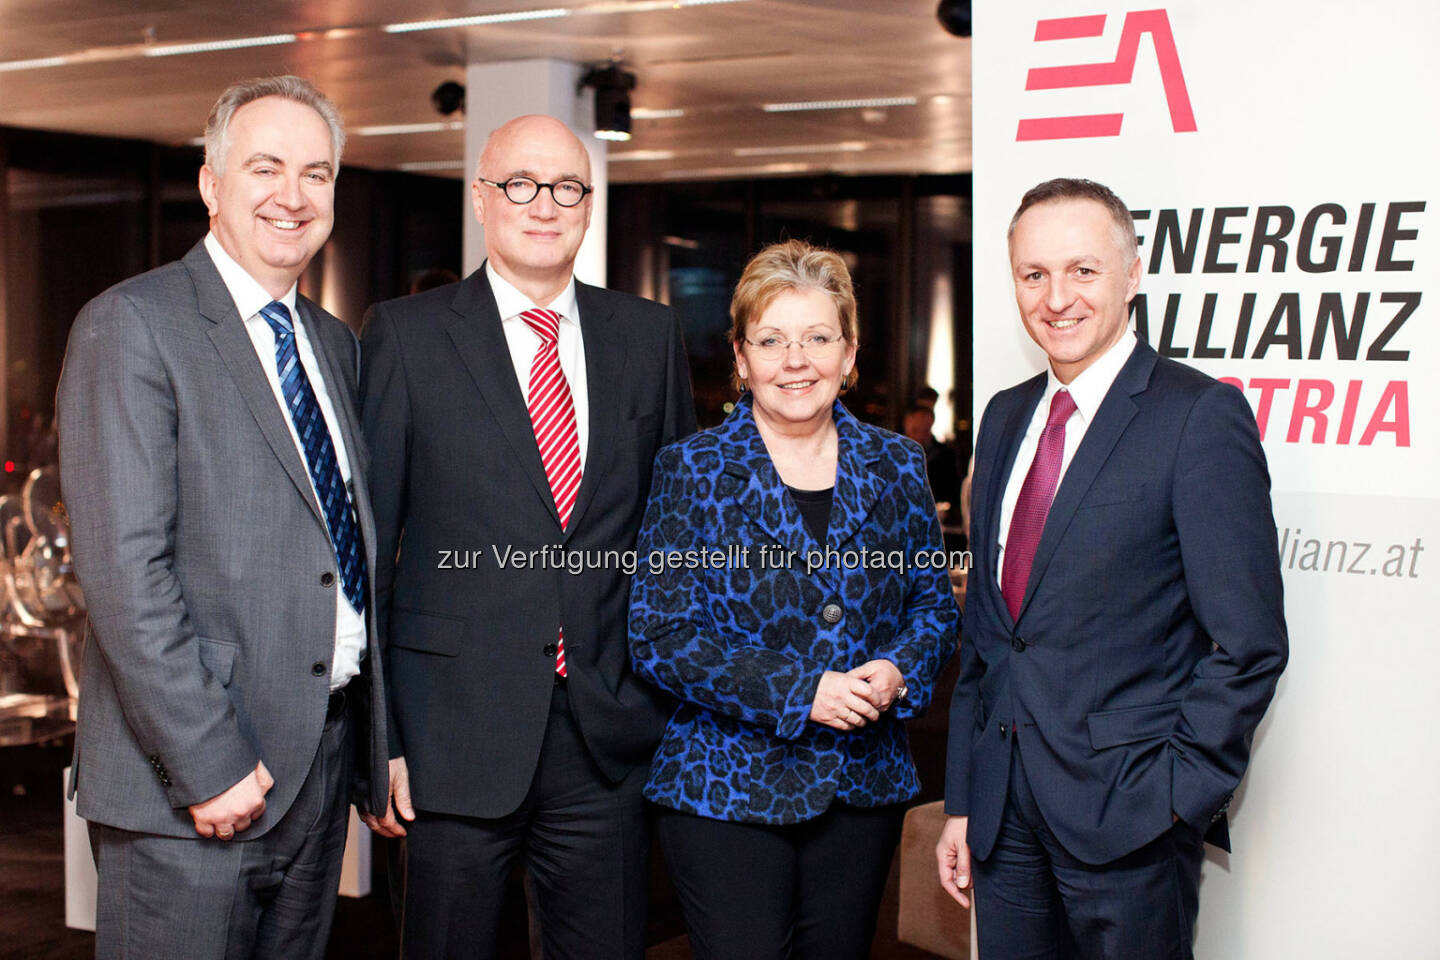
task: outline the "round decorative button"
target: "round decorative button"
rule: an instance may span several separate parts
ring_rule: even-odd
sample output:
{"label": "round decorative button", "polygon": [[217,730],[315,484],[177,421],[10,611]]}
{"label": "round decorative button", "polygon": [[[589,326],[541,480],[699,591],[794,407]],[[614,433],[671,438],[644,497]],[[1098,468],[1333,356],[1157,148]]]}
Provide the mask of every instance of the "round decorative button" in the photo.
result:
{"label": "round decorative button", "polygon": [[821,616],[824,621],[830,624],[836,624],[843,618],[843,609],[837,603],[828,603],[823,608],[821,612]]}
{"label": "round decorative button", "polygon": [[542,650],[543,654],[548,657],[554,657],[557,653],[557,643],[547,643]]}
{"label": "round decorative button", "polygon": [[314,676],[323,676],[328,671],[325,663],[316,661],[313,665],[312,663],[311,671]]}
{"label": "round decorative button", "polygon": [[320,576],[320,584],[324,587],[331,587],[335,582],[336,578],[333,572],[327,571]]}

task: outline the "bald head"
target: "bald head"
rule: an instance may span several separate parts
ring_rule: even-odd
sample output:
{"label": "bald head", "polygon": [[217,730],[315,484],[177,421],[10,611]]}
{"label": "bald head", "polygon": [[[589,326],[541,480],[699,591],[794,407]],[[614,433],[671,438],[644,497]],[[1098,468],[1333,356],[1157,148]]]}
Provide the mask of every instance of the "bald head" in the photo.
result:
{"label": "bald head", "polygon": [[562,122],[548,115],[532,114],[514,118],[491,132],[481,153],[477,169],[478,176],[494,180],[504,180],[510,176],[531,174],[510,171],[504,168],[508,157],[517,149],[526,145],[563,155],[568,153],[578,167],[569,173],[588,185],[590,181],[590,169],[589,156],[582,141]]}
{"label": "bald head", "polygon": [[[476,178],[472,183],[472,205],[478,221],[484,226],[487,259],[496,272],[542,307],[568,287],[576,257],[592,216],[592,195],[587,193],[575,206],[556,204],[552,185],[565,181],[578,181],[584,188],[592,187],[589,154],[580,139],[560,121],[545,115],[525,115],[509,121],[491,133],[479,158]],[[504,184],[516,178],[527,178],[543,186],[527,202],[517,203],[508,199]],[[574,199],[573,187],[562,199]]]}

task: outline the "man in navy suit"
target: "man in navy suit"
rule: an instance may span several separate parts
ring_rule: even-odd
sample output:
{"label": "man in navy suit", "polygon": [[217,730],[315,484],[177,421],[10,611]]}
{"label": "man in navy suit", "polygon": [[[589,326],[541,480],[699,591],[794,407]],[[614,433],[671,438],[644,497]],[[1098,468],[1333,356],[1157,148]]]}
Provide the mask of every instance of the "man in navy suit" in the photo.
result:
{"label": "man in navy suit", "polygon": [[981,958],[1190,958],[1204,840],[1228,848],[1225,809],[1246,768],[1253,734],[1274,692],[1288,649],[1267,466],[1252,412],[1238,391],[1157,353],[1128,329],[1128,308],[1142,276],[1133,221],[1124,203],[1104,186],[1086,180],[1051,180],[1026,193],[1010,225],[1009,244],[1017,301],[1026,330],[1049,357],[1049,370],[994,397],[984,415],[975,457],[972,521],[974,559],[962,632],[962,674],[952,700],[946,794],[947,823],[936,851],[941,883],[966,905],[973,872]]}

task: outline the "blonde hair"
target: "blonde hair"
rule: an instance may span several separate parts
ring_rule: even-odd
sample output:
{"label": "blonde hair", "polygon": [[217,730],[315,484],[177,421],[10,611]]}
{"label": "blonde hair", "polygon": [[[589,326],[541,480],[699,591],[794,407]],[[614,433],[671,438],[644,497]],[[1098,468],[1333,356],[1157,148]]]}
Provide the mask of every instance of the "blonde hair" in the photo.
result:
{"label": "blonde hair", "polygon": [[[856,304],[851,276],[842,258],[832,250],[814,246],[802,240],[791,240],[766,246],[748,262],[736,287],[730,306],[731,325],[728,336],[733,345],[745,343],[749,323],[760,317],[780,294],[794,291],[817,290],[828,295],[836,308],[842,338],[853,346],[857,343]],[[842,391],[852,388],[858,380],[858,368],[853,366],[840,385]],[[737,369],[732,369],[731,384],[739,391],[746,389]]]}

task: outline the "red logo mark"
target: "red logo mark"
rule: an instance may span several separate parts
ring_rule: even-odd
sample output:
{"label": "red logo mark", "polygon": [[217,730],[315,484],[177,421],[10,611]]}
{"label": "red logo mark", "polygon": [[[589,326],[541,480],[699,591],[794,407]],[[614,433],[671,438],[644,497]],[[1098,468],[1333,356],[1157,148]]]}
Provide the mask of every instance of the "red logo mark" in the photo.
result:
{"label": "red logo mark", "polygon": [[[1130,12],[1126,14],[1117,53],[1113,62],[1034,68],[1028,71],[1026,90],[1043,90],[1131,83],[1140,40],[1143,34],[1150,34],[1154,45],[1174,132],[1194,132],[1197,128],[1168,16],[1164,9]],[[1019,120],[1016,141],[1116,136],[1120,133],[1123,113],[1106,113]],[[1103,33],[1106,14],[1036,21],[1035,42],[1100,37]]]}

